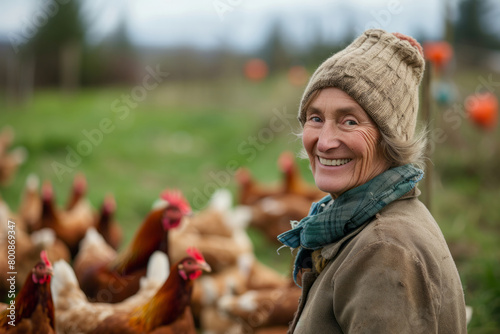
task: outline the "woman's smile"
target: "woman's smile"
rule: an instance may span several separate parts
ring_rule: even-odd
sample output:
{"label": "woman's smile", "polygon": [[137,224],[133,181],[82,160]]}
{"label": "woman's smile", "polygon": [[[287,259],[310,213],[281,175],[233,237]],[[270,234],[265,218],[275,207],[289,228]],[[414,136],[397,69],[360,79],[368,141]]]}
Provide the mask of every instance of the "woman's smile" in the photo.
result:
{"label": "woman's smile", "polygon": [[328,159],[320,157],[318,157],[320,164],[326,166],[341,166],[346,164],[353,160],[351,159]]}

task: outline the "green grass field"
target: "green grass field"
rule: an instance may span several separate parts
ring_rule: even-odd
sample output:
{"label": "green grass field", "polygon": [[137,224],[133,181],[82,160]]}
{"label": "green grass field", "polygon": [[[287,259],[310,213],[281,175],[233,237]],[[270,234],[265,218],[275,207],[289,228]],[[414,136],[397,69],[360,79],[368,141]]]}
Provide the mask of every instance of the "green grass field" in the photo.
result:
{"label": "green grass field", "polygon": [[[296,113],[303,87],[292,86],[284,76],[274,76],[259,84],[242,80],[199,82],[170,82],[167,78],[162,86],[147,92],[141,101],[127,101],[125,96],[135,92],[133,87],[85,89],[74,95],[63,95],[56,90],[36,91],[32,101],[22,106],[8,106],[0,100],[0,125],[9,124],[16,130],[15,146],[24,145],[29,153],[28,161],[21,167],[12,183],[0,189],[2,196],[13,209],[17,208],[26,177],[31,173],[52,181],[58,201],[62,204],[66,200],[75,172],[83,172],[88,177],[90,201],[97,207],[107,192],[115,194],[118,206],[117,219],[123,226],[127,243],[161,191],[167,188],[181,189],[195,210],[201,209],[216,188],[227,187],[236,195],[236,186],[233,179],[234,170],[240,166],[248,167],[259,181],[272,183],[279,179],[276,160],[283,150],[298,152],[301,143],[292,132],[297,131]],[[447,137],[439,139],[433,155],[434,173],[432,211],[450,246],[462,279],[467,303],[474,308],[473,318],[469,326],[470,333],[500,333],[500,212],[498,205],[500,182],[499,131],[485,133],[473,126],[465,114],[451,122],[440,113],[444,111],[434,107],[434,128],[442,128]],[[286,273],[290,262],[289,252],[276,255],[276,246],[268,244],[256,231],[250,231],[259,259]],[[489,73],[461,72],[456,78],[463,96],[474,92],[481,76],[487,77]],[[304,176],[311,182],[306,161],[300,161]]]}

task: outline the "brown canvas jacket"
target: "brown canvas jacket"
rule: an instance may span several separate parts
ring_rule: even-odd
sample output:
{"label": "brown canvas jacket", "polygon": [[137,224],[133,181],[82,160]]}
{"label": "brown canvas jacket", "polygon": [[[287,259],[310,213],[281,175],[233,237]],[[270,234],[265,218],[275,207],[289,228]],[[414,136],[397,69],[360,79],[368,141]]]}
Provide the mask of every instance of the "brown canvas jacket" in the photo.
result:
{"label": "brown canvas jacket", "polygon": [[417,198],[419,191],[414,189],[398,200],[393,202],[381,210],[372,221],[360,227],[340,240],[323,248],[320,255],[329,261],[322,273],[306,272],[302,275],[303,290],[298,310],[290,327],[289,333],[300,334],[311,333],[315,334],[356,333],[406,333],[419,334],[442,333],[457,334],[466,333],[465,302],[461,283],[455,264],[439,227],[427,209]]}

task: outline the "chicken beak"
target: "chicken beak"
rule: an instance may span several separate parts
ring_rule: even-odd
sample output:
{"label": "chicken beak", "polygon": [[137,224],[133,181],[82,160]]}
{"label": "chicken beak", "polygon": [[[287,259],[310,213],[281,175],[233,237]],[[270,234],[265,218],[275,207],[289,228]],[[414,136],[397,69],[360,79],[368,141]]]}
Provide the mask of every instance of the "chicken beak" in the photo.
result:
{"label": "chicken beak", "polygon": [[211,272],[211,267],[207,264],[209,263],[204,262],[200,262],[202,263],[199,263],[200,269],[205,271],[207,272]]}

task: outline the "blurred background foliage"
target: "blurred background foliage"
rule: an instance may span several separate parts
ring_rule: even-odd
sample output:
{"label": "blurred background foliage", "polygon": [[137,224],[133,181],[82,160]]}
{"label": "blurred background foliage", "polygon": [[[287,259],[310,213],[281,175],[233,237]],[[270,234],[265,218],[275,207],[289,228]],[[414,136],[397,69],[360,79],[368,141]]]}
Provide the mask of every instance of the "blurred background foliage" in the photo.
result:
{"label": "blurred background foliage", "polygon": [[[126,229],[126,243],[163,188],[180,188],[196,209],[201,209],[217,187],[228,187],[237,196],[233,166],[247,166],[261,183],[275,183],[280,177],[275,160],[283,150],[298,152],[301,144],[294,134],[298,129],[294,116],[308,77],[323,60],[349,43],[355,36],[354,29],[334,41],[322,38],[321,33],[300,47],[290,43],[279,19],[272,24],[262,45],[253,51],[242,51],[224,45],[215,49],[200,49],[184,45],[166,48],[138,47],[131,42],[126,20],[121,20],[115,31],[97,43],[89,43],[86,34],[89,27],[82,18],[80,1],[66,1],[29,39],[4,39],[0,44],[0,126],[11,125],[16,134],[14,146],[25,146],[29,155],[12,180],[0,188],[2,197],[15,211],[27,176],[31,173],[52,181],[59,201],[64,202],[75,172],[82,172],[89,178],[89,199],[97,207],[107,192],[114,193],[118,204],[118,220]],[[498,205],[500,182],[500,138],[496,124],[487,129],[471,122],[465,101],[467,96],[487,91],[498,97],[500,93],[500,31],[487,23],[499,12],[496,2],[482,0],[463,0],[458,2],[456,16],[444,11],[441,38],[453,47],[453,57],[445,69],[429,71],[431,85],[427,88],[432,96],[430,128],[439,130],[432,142],[432,184],[422,190],[433,195],[429,205],[447,240],[461,275],[467,302],[475,310],[468,330],[472,333],[500,333],[500,212]],[[54,162],[65,163],[69,148],[75,149],[86,138],[81,131],[98,129],[103,118],[110,118],[113,127],[74,168],[61,175],[55,172]],[[132,107],[126,119],[119,119],[111,104],[131,94],[133,89],[143,84],[149,66],[169,73],[157,88],[147,91],[147,96]],[[250,231],[258,257],[287,273],[290,261],[289,254],[276,255],[276,246],[270,244],[255,231]],[[280,130],[268,132],[272,118],[280,117]],[[312,182],[306,161],[300,161],[303,175]],[[416,34],[416,38],[422,43],[435,38]],[[260,59],[261,63],[248,67],[251,59]],[[450,2],[443,2],[443,7],[448,8]]]}

